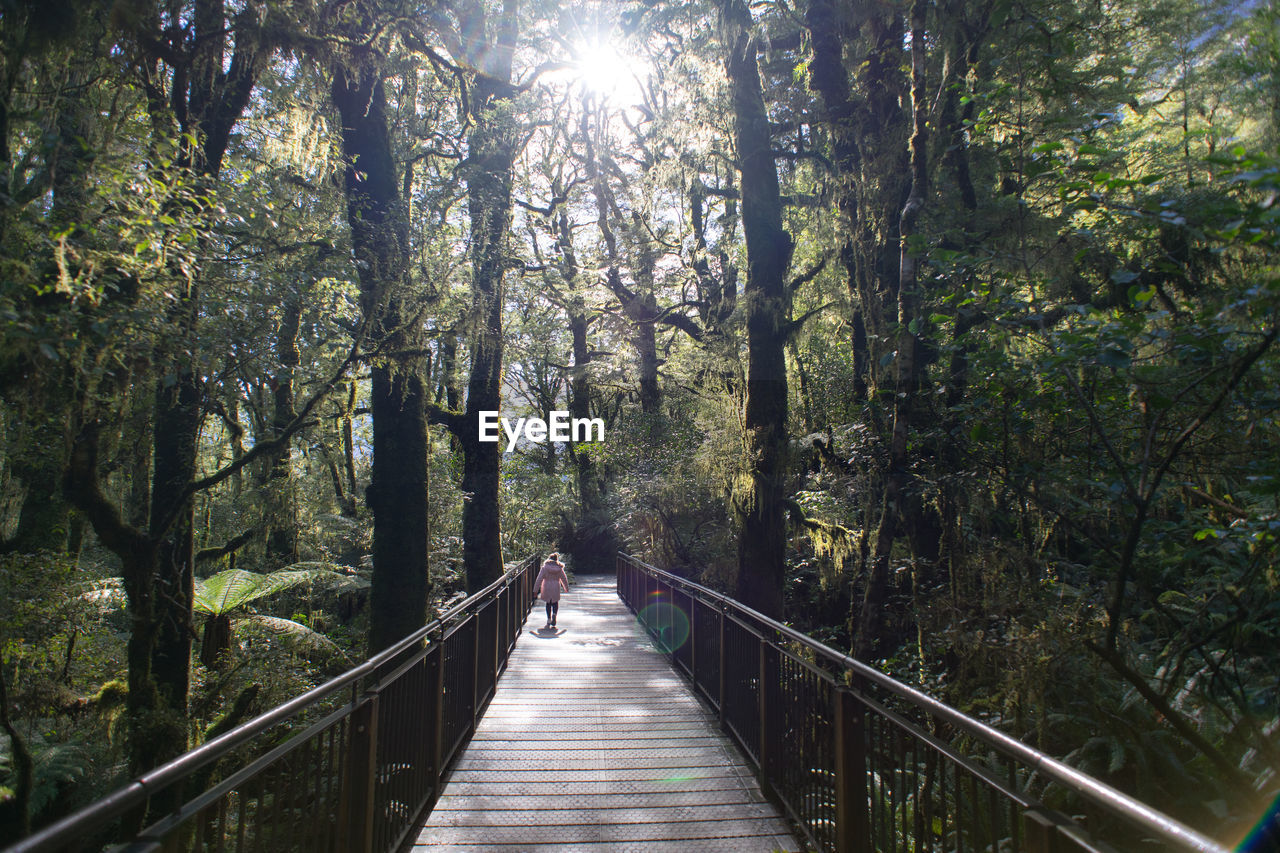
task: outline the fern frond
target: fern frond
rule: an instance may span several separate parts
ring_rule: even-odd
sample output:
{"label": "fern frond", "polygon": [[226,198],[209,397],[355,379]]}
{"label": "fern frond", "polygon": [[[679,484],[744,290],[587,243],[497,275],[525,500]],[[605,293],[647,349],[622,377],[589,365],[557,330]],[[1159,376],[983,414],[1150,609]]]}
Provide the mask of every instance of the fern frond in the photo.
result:
{"label": "fern frond", "polygon": [[237,569],[223,571],[209,578],[196,580],[193,607],[197,612],[209,615],[227,614],[252,602],[306,583],[319,583],[341,589],[367,589],[368,581],[359,577],[338,572],[317,563],[298,563],[305,568],[287,568],[266,574]]}
{"label": "fern frond", "polygon": [[334,642],[324,635],[298,622],[284,618],[256,614],[245,617],[244,621],[258,626],[277,636],[285,638],[296,650],[327,655],[339,655],[346,659],[346,655]]}

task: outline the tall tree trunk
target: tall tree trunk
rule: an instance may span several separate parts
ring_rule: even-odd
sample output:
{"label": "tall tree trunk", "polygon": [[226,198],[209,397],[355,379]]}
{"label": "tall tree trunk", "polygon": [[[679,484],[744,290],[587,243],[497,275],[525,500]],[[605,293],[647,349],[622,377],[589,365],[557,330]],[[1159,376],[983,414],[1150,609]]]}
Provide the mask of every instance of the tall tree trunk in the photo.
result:
{"label": "tall tree trunk", "polygon": [[346,480],[347,491],[350,501],[350,512],[349,517],[356,518],[356,510],[357,492],[355,466],[353,420],[357,397],[357,384],[354,380],[346,384],[347,399],[343,409],[341,431],[342,435],[343,469]]}
{"label": "tall tree trunk", "polygon": [[[64,476],[63,489],[68,500],[83,512],[104,546],[120,557],[122,578],[128,601],[130,631],[126,652],[128,690],[126,706],[130,771],[137,774],[171,757],[177,735],[173,730],[175,718],[162,702],[153,673],[155,641],[160,627],[155,601],[159,588],[159,545],[145,530],[128,522],[102,492],[98,464],[100,428],[97,422],[82,424],[73,446]],[[141,822],[143,814],[135,814],[132,821]],[[185,730],[181,736],[185,744]]]}
{"label": "tall tree trunk", "polygon": [[911,484],[908,453],[908,442],[913,407],[918,388],[916,355],[917,339],[910,327],[916,316],[919,258],[911,244],[919,216],[925,205],[927,186],[927,151],[925,85],[925,0],[914,0],[911,15],[911,108],[913,131],[910,141],[911,187],[899,218],[900,247],[898,293],[898,348],[895,363],[895,380],[890,458],[881,523],[858,623],[854,646],[854,656],[867,660],[886,650],[881,648],[892,549],[902,523],[906,520]]}
{"label": "tall tree trunk", "polygon": [[[271,570],[297,561],[297,534],[294,491],[292,481],[291,450],[287,442],[271,457],[267,485],[268,499],[266,523],[266,564]],[[296,416],[295,405],[294,374],[301,361],[298,343],[302,311],[301,293],[291,293],[286,297],[276,339],[276,353],[279,366],[273,381],[273,436],[281,434]]]}
{"label": "tall tree trunk", "polygon": [[[10,458],[9,463],[13,475],[22,482],[25,492],[14,536],[3,543],[3,551],[30,553],[43,550],[63,551],[67,543],[67,507],[58,488],[59,472],[62,468],[62,450],[64,442],[60,429],[49,423],[28,423],[22,425],[24,448]],[[45,413],[37,412],[30,413],[39,418]]]}
{"label": "tall tree trunk", "polygon": [[407,212],[396,178],[382,73],[372,62],[353,68],[335,67],[331,95],[341,117],[348,221],[361,289],[361,306],[368,324],[368,348],[389,353],[372,367],[370,409],[373,423],[372,479],[365,496],[375,518],[369,642],[370,653],[380,651],[424,624],[430,587],[428,571],[428,508],[429,436],[426,418],[427,391],[423,374],[421,333],[408,324],[410,292]]}
{"label": "tall tree trunk", "polygon": [[[641,411],[646,414],[656,414],[661,411],[662,393],[658,372],[659,364],[656,330],[657,308],[655,271],[656,263],[651,239],[640,221],[635,221],[631,230],[636,246],[636,258],[633,272],[636,282],[635,296],[627,313],[632,322],[640,369],[639,382]],[[638,220],[639,214],[633,210],[632,215]]]}
{"label": "tall tree trunk", "polygon": [[859,149],[863,154],[857,180],[844,186],[844,191],[857,193],[858,219],[855,223],[854,270],[858,278],[856,301],[859,310],[853,325],[855,351],[865,343],[866,359],[864,366],[868,394],[891,393],[894,383],[882,377],[881,360],[894,350],[891,326],[897,321],[896,293],[900,279],[900,215],[910,188],[909,120],[900,105],[909,97],[901,72],[904,28],[901,15],[895,11],[880,17],[873,17],[865,24],[870,47],[859,66],[863,73],[858,90],[865,93],[865,105],[860,126],[864,128]]}
{"label": "tall tree trunk", "polygon": [[[609,565],[619,546],[605,501],[604,484],[591,453],[583,451],[570,442],[568,451],[573,461],[578,495],[578,512],[567,542],[561,542],[571,555],[577,567],[600,569]],[[584,287],[573,246],[568,211],[562,205],[556,215],[557,238],[561,257],[561,274],[570,293],[565,308],[568,317],[573,359],[569,385],[569,410],[572,418],[590,418],[593,393],[589,364],[591,359],[589,336],[591,321],[584,297]],[[558,197],[563,194],[563,188],[555,184],[553,194]]]}
{"label": "tall tree trunk", "polygon": [[127,421],[122,427],[121,452],[125,454],[123,465],[129,485],[124,500],[124,516],[127,523],[138,529],[145,529],[151,512],[150,490],[152,479],[152,463],[153,443],[151,418],[155,404],[154,393],[150,383],[145,380],[140,370],[132,374],[130,387],[127,393],[126,413]]}
{"label": "tall tree trunk", "polygon": [[747,277],[744,292],[748,357],[745,415],[745,467],[733,498],[739,521],[737,599],[775,619],[782,617],[786,537],[784,506],[788,460],[787,422],[788,392],[785,351],[790,314],[790,294],[785,280],[794,244],[782,225],[782,207],[768,114],[765,107],[757,59],[757,42],[749,9],[742,0],[721,0],[720,7],[727,52],[726,66],[735,123],[735,140],[741,173],[742,221],[747,247]]}
{"label": "tall tree trunk", "polygon": [[[165,347],[156,353],[159,377],[153,401],[152,478],[146,548],[120,555],[125,565],[132,624],[129,651],[133,770],[141,771],[178,755],[187,748],[187,723],[193,626],[194,570],[194,504],[186,489],[196,476],[197,445],[203,414],[203,390],[190,353],[181,347]],[[168,81],[161,81],[155,57],[142,69],[156,145],[176,130],[179,141],[175,170],[215,184],[232,127],[244,110],[256,76],[260,44],[235,50],[233,75],[223,70],[228,32],[224,4],[218,0],[197,0],[193,9],[192,47],[189,62]],[[200,310],[200,274],[173,267],[171,275],[175,282],[186,282],[168,318],[176,341],[195,341]],[[146,25],[154,31],[160,24],[153,9]],[[147,667],[141,662],[145,654],[151,658]],[[156,807],[168,808],[168,798]],[[144,668],[135,679],[133,669]],[[136,682],[140,696],[132,696]]]}
{"label": "tall tree trunk", "polygon": [[859,259],[853,236],[860,226],[856,185],[862,160],[857,144],[857,118],[849,83],[849,74],[844,61],[844,46],[848,40],[848,27],[842,19],[834,0],[811,0],[806,11],[806,24],[813,55],[809,65],[810,85],[822,101],[825,122],[831,136],[832,159],[838,175],[837,205],[846,222],[847,237],[839,250],[852,305],[851,340],[854,362],[852,391],[855,402],[865,402],[868,392],[868,345],[864,315],[868,307],[860,291]]}
{"label": "tall tree trunk", "polygon": [[[173,264],[169,271],[172,288],[180,294],[168,318],[168,343],[155,350],[150,501],[130,500],[130,523],[102,492],[98,467],[98,424],[91,418],[80,424],[64,476],[63,491],[92,524],[101,542],[119,557],[129,604],[130,632],[127,651],[129,673],[128,722],[131,771],[138,774],[183,752],[187,744],[194,567],[193,485],[196,478],[197,445],[204,407],[203,388],[194,353],[200,313],[200,269]],[[153,165],[165,180],[178,175],[189,188],[216,185],[232,129],[247,105],[258,74],[271,50],[252,9],[229,16],[223,0],[197,0],[169,14],[190,14],[190,27],[180,32],[164,29],[161,8],[141,3],[126,23],[136,31],[123,34],[144,52],[136,68],[151,124]],[[175,202],[171,212],[196,220],[211,214],[200,201]],[[160,792],[150,805],[157,812],[172,808],[182,792],[174,788]],[[134,476],[146,471],[146,460],[139,454]],[[173,159],[158,152],[176,150]]]}
{"label": "tall tree trunk", "polygon": [[[154,461],[149,530],[164,531],[157,541],[154,586],[151,599],[156,630],[143,632],[152,639],[151,668],[160,704],[150,738],[155,739],[156,758],[162,761],[185,750],[187,742],[186,725],[192,643],[194,632],[192,605],[194,597],[194,503],[185,490],[196,474],[196,450],[201,421],[202,396],[192,364],[180,364],[173,385],[158,384],[154,417],[153,457]],[[187,297],[189,308],[197,303],[194,283]],[[194,311],[186,319],[194,334]]]}
{"label": "tall tree trunk", "polygon": [[[469,591],[476,591],[500,576],[503,570],[500,536],[499,479],[501,451],[499,443],[479,442],[479,412],[500,410],[503,349],[502,319],[507,238],[511,223],[513,169],[517,144],[515,130],[505,108],[515,93],[510,84],[518,2],[505,0],[493,44],[476,60],[485,73],[477,77],[472,92],[475,125],[468,139],[468,204],[472,260],[471,367],[464,422],[459,438],[464,455],[462,488],[466,496],[463,506],[464,569]],[[483,13],[476,7],[470,11],[479,33],[484,31]]]}
{"label": "tall tree trunk", "polygon": [[456,330],[450,329],[441,335],[439,366],[440,377],[435,394],[435,402],[439,404],[443,403],[450,411],[458,411],[461,397],[457,381],[458,336]]}
{"label": "tall tree trunk", "polygon": [[[713,274],[708,257],[710,250],[706,239],[705,210],[705,188],[700,180],[695,180],[689,192],[690,224],[694,239],[694,256],[692,266],[695,273],[701,305],[699,311],[705,338],[709,344],[716,345],[722,344],[727,334],[727,326],[737,303],[736,275],[725,252],[720,254],[720,275]],[[734,204],[733,199],[727,199],[726,204]]]}
{"label": "tall tree trunk", "polygon": [[[632,342],[637,354],[639,400],[643,414],[655,414],[660,410],[661,402],[656,334],[656,321],[658,314],[654,292],[654,261],[648,235],[641,229],[627,228],[598,161],[589,123],[590,114],[585,112],[581,121],[581,134],[586,146],[585,162],[587,178],[591,183],[596,204],[598,227],[605,244],[605,253],[608,264],[604,282],[618,300],[623,313],[631,324]],[[617,224],[639,244],[633,272],[636,285],[634,289],[625,284],[621,271],[623,260],[613,222]]]}

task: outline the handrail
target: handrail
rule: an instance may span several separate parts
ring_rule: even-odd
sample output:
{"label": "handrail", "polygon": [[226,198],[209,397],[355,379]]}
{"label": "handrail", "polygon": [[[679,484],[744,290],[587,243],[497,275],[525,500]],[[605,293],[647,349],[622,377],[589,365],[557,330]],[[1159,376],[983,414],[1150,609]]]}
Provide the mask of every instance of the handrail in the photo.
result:
{"label": "handrail", "polygon": [[[532,572],[537,562],[536,555],[526,559],[481,590],[466,598],[426,625],[336,677],[139,776],[117,790],[4,849],[3,853],[44,853],[72,847],[133,810],[143,807],[149,798],[307,710],[318,707],[321,702],[350,688],[353,697],[335,713],[343,724],[369,699],[389,690],[408,670],[430,664],[443,672],[445,630],[457,622],[461,627],[492,610],[493,662],[479,660],[480,633],[478,627],[467,631],[472,648],[471,677],[474,683],[484,666],[491,682],[485,689],[490,694],[532,602]],[[388,663],[414,656],[387,677],[376,677],[361,690],[362,682]],[[472,684],[472,726],[484,701],[476,701],[477,683]],[[437,777],[451,755],[436,755],[432,770]],[[290,741],[289,753],[304,745]],[[187,802],[197,800],[202,792],[188,795]],[[351,806],[344,790],[344,808]],[[497,612],[499,604],[506,605],[502,613]],[[337,844],[337,849],[350,849],[344,844]]]}
{"label": "handrail", "polygon": [[[673,661],[694,680],[694,686],[707,695],[723,717],[732,710],[725,707],[726,674],[740,654],[718,661],[717,685],[699,679],[697,653],[716,644],[716,637],[699,642],[696,636],[700,619],[707,618],[706,606],[711,606],[721,639],[717,651],[723,653],[726,618],[729,630],[753,635],[760,644],[759,669],[746,675],[765,721],[729,721],[726,727],[742,742],[744,729],[762,729],[745,748],[770,758],[764,726],[768,723],[766,667],[777,668],[776,656],[786,656],[798,679],[817,674],[823,682],[823,690],[839,693],[853,685],[852,722],[846,721],[840,708],[819,708],[818,715],[842,714],[835,721],[818,720],[835,731],[848,724],[861,729],[854,752],[879,749],[862,718],[874,716],[888,725],[879,731],[912,738],[914,749],[955,763],[964,760],[954,749],[901,715],[888,710],[866,692],[869,684],[903,704],[906,711],[966,733],[977,742],[1016,763],[1009,779],[970,764],[962,772],[976,774],[988,791],[1003,791],[1036,777],[1056,783],[1150,837],[1180,850],[1228,853],[1228,848],[1124,793],[845,654],[839,652],[728,597],[620,552],[618,556],[619,592],[638,613],[644,612],[637,595],[643,575],[690,621],[695,641],[667,650]],[[1065,815],[1054,813],[1029,797],[1021,806],[1031,821],[1052,824],[1047,830],[1086,849],[1093,849],[1090,834]],[[645,625],[663,641],[662,630],[671,628],[675,617],[656,612]],[[787,642],[828,664],[826,671],[796,656]],[[864,754],[862,773],[870,776],[880,772]],[[871,787],[866,780],[841,780],[836,784],[856,784],[860,791]],[[810,837],[820,848],[841,847],[825,844],[810,831]],[[1012,832],[1035,833],[1024,824]],[[773,785],[774,793],[786,800],[786,792]],[[833,695],[827,705],[840,706],[840,698]],[[845,804],[865,812],[865,804]],[[874,822],[874,815],[862,815],[863,821]],[[794,817],[804,809],[791,806]],[[875,849],[873,845],[859,845],[859,849]],[[893,773],[907,772],[897,765]]]}

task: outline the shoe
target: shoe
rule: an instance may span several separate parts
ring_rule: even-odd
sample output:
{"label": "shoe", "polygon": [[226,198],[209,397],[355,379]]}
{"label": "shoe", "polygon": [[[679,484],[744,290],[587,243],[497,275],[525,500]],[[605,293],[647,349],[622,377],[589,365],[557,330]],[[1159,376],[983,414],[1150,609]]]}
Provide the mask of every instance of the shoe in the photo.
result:
{"label": "shoe", "polygon": [[544,626],[544,630],[547,629],[554,627],[553,623],[552,623],[548,621]]}

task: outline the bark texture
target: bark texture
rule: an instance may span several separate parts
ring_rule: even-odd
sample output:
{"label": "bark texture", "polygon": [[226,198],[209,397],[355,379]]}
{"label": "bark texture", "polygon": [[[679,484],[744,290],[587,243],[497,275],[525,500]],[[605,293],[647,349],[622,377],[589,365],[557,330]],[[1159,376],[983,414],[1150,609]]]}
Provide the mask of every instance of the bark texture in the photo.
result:
{"label": "bark texture", "polygon": [[368,349],[378,354],[371,371],[371,411],[373,427],[372,480],[365,497],[374,517],[373,575],[371,585],[369,646],[371,653],[385,648],[424,624],[430,587],[428,571],[428,506],[429,439],[426,411],[427,395],[421,360],[420,334],[412,321],[408,253],[408,215],[396,177],[384,87],[380,69],[372,61],[335,68],[331,95],[341,117],[348,219],[359,278]]}
{"label": "bark texture", "polygon": [[[513,166],[519,143],[509,110],[514,93],[511,81],[518,4],[513,0],[505,0],[491,45],[482,38],[489,49],[474,57],[485,73],[477,76],[472,91],[475,125],[468,138],[467,185],[472,267],[471,346],[471,375],[468,383],[464,426],[455,433],[464,452],[462,488],[465,494],[463,509],[464,567],[469,591],[477,591],[501,575],[503,568],[500,540],[499,476],[501,455],[499,443],[479,443],[479,412],[501,410],[503,280],[507,262],[506,246],[511,224]],[[486,30],[485,14],[474,6],[465,17],[464,28],[481,35]]]}
{"label": "bark texture", "polygon": [[926,6],[923,0],[914,0],[911,16],[911,106],[913,132],[909,143],[911,174],[910,191],[899,216],[898,347],[894,363],[894,394],[889,466],[881,521],[854,640],[854,655],[862,660],[874,658],[880,650],[885,620],[885,609],[894,542],[911,514],[908,508],[912,499],[908,452],[908,440],[913,409],[918,390],[917,340],[912,325],[917,315],[919,251],[913,243],[919,217],[925,206],[928,171],[925,76],[925,24]]}
{"label": "bark texture", "polygon": [[735,142],[741,176],[741,216],[747,248],[747,276],[744,292],[748,357],[745,410],[744,467],[733,498],[739,521],[737,599],[767,615],[780,619],[783,609],[783,585],[787,537],[784,514],[788,460],[788,387],[785,350],[790,314],[790,295],[786,279],[794,245],[782,224],[782,207],[769,118],[764,101],[757,58],[757,44],[748,7],[740,0],[721,0],[720,9],[727,53],[726,68],[731,90]]}

